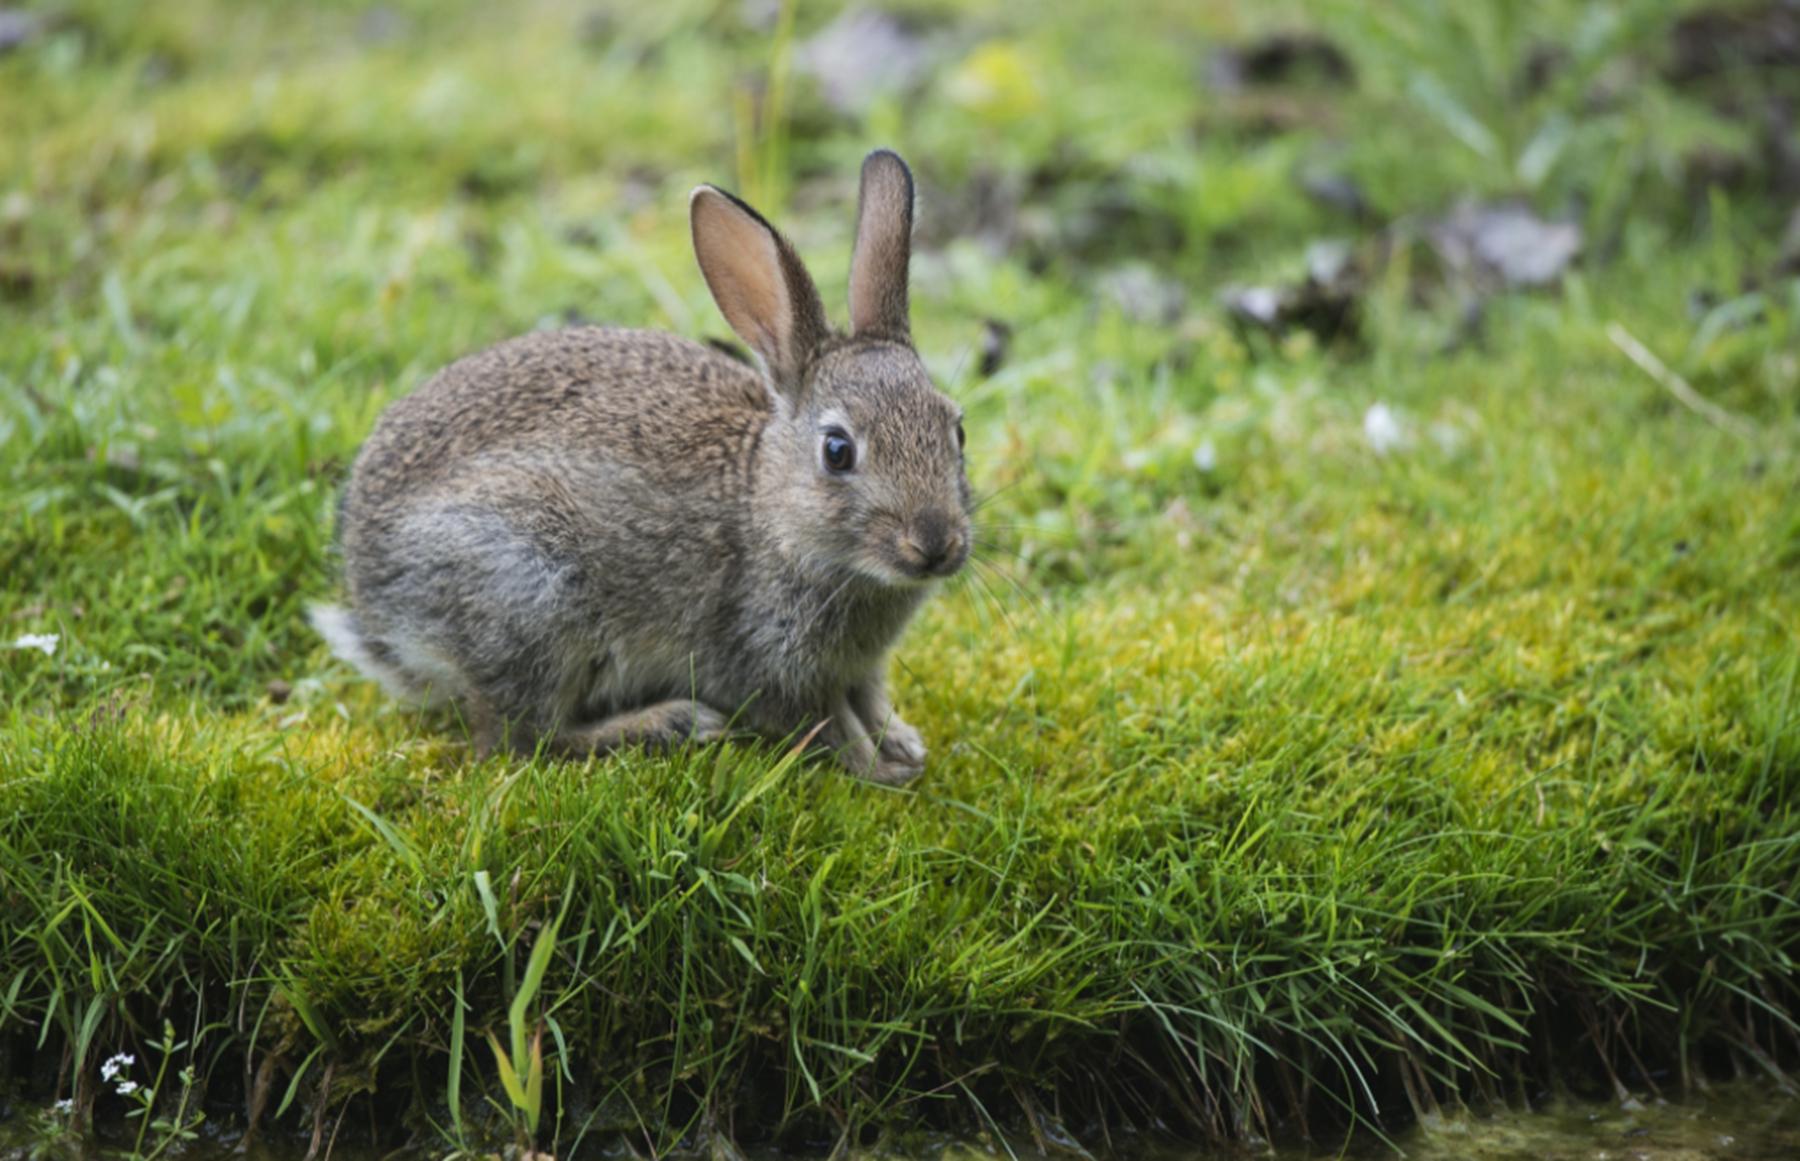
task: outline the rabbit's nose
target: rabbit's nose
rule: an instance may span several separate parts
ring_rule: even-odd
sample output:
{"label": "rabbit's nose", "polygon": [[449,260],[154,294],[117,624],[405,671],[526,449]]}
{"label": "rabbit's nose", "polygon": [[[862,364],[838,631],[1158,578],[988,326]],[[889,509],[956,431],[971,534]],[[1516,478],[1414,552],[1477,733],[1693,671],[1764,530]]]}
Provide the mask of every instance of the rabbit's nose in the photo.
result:
{"label": "rabbit's nose", "polygon": [[921,576],[947,576],[960,568],[967,549],[966,537],[943,512],[929,511],[917,518],[912,529],[900,539],[900,550],[908,564]]}

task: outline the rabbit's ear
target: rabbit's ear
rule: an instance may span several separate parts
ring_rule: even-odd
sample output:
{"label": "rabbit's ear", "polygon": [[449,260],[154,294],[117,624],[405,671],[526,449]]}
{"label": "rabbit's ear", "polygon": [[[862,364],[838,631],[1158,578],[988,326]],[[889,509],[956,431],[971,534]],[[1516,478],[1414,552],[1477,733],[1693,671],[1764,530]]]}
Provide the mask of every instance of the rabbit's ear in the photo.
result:
{"label": "rabbit's ear", "polygon": [[807,361],[829,333],[820,299],[813,281],[790,244],[747,204],[715,187],[703,185],[695,189],[690,200],[691,229],[697,260],[717,305],[734,331],[762,357],[778,387],[788,390],[796,386]]}
{"label": "rabbit's ear", "polygon": [[908,273],[913,212],[914,190],[911,171],[897,154],[884,149],[869,153],[862,166],[857,229],[849,282],[849,304],[852,334],[859,336],[887,337],[909,342]]}

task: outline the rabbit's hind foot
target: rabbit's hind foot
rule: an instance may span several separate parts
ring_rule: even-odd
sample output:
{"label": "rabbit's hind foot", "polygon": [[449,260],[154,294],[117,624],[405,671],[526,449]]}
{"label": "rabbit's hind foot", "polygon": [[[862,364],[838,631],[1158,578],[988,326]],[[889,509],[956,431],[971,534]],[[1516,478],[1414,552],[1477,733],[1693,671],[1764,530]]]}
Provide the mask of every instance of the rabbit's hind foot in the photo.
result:
{"label": "rabbit's hind foot", "polygon": [[615,715],[606,719],[559,732],[553,743],[554,750],[569,756],[599,754],[629,746],[639,746],[649,749],[668,749],[688,742],[703,743],[720,739],[728,733],[727,717],[711,707],[693,699],[673,699]]}

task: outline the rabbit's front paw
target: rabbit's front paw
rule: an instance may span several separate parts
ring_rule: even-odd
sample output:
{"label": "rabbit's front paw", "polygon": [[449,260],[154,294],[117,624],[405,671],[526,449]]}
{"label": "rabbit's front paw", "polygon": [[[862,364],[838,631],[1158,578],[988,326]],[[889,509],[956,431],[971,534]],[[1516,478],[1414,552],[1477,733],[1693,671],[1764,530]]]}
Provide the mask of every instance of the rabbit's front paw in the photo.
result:
{"label": "rabbit's front paw", "polygon": [[878,749],[881,762],[922,769],[928,751],[918,730],[894,714],[889,719],[879,737]]}
{"label": "rabbit's front paw", "polygon": [[926,750],[922,737],[916,729],[895,715],[891,715],[877,742],[875,758],[867,777],[878,783],[897,786],[909,783],[923,772]]}
{"label": "rabbit's front paw", "polygon": [[923,764],[893,761],[884,756],[879,758],[871,769],[864,776],[870,781],[887,786],[904,786],[916,779],[923,771]]}
{"label": "rabbit's front paw", "polygon": [[919,732],[894,714],[883,690],[877,685],[851,688],[835,705],[826,744],[835,750],[845,766],[859,777],[885,785],[903,785],[922,773],[926,750]]}

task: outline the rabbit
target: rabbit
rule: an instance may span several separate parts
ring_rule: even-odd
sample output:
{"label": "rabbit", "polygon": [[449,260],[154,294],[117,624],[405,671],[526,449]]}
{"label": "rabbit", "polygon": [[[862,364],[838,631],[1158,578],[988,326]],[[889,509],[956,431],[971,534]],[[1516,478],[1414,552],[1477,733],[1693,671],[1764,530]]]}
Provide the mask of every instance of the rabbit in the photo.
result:
{"label": "rabbit", "polygon": [[908,276],[914,193],[911,171],[895,152],[877,149],[863,161],[845,333],[829,326],[816,286],[791,244],[751,206],[711,184],[693,190],[688,211],[699,270],[726,321],[758,357],[757,367],[697,342],[657,331],[591,327],[527,334],[455,362],[387,409],[356,459],[340,507],[340,543],[349,598],[344,606],[314,605],[310,619],[335,653],[403,699],[456,704],[470,726],[476,752],[549,750],[567,756],[716,739],[739,729],[775,739],[807,734],[860,777],[897,786],[921,774],[927,750],[918,731],[894,713],[885,682],[886,657],[935,584],[964,566],[972,541],[961,408],[934,386],[910,339]]}

